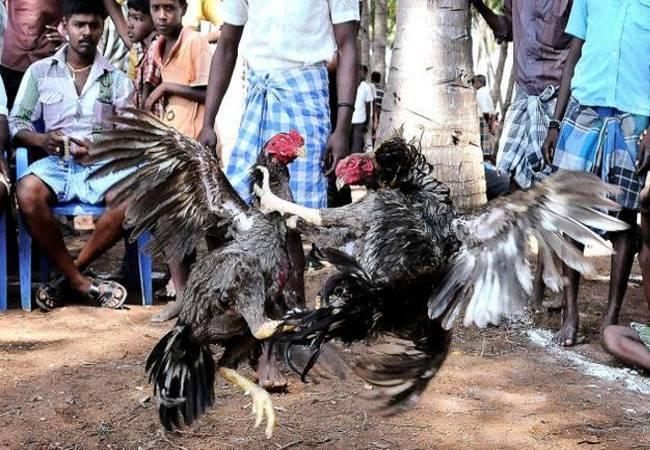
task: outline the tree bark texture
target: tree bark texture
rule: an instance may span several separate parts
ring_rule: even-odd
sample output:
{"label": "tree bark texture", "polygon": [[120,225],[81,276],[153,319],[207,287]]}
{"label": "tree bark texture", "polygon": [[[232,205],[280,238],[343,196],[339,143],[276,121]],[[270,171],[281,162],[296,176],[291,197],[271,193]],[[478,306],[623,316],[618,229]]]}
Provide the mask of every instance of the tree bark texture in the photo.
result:
{"label": "tree bark texture", "polygon": [[480,144],[478,112],[474,90],[470,82],[473,75],[470,26],[469,0],[398,0],[396,36],[390,68],[389,84],[383,103],[379,132],[380,142],[401,128],[405,137],[420,143],[424,154],[434,167],[437,178],[449,185],[455,205],[465,211],[486,202],[484,174]]}
{"label": "tree bark texture", "polygon": [[385,61],[386,57],[387,27],[387,0],[373,0],[374,8],[373,37],[372,70],[380,73],[381,75],[382,83],[385,83],[386,77],[386,65]]}
{"label": "tree bark texture", "polygon": [[369,0],[363,0],[360,2],[361,6],[361,20],[359,33],[360,47],[359,45],[360,53],[360,64],[368,66],[370,65],[370,15]]}

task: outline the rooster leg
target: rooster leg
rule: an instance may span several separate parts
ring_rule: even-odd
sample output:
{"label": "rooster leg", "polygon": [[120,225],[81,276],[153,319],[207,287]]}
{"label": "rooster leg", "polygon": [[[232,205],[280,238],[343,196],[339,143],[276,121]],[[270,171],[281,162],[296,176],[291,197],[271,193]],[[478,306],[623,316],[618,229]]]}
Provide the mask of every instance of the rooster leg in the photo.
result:
{"label": "rooster leg", "polygon": [[256,194],[260,199],[260,206],[265,211],[276,211],[285,214],[295,215],[312,224],[318,226],[322,225],[320,210],[306,207],[281,199],[271,192],[270,186],[268,169],[264,167],[258,166],[257,169],[263,173],[263,183],[262,187],[255,185],[254,190]]}
{"label": "rooster leg", "polygon": [[256,416],[254,429],[260,426],[264,418],[266,418],[265,436],[269,439],[271,438],[276,424],[276,419],[275,414],[270,396],[264,389],[232,369],[221,367],[218,373],[231,384],[240,388],[244,391],[245,395],[250,395],[252,402],[252,413]]}

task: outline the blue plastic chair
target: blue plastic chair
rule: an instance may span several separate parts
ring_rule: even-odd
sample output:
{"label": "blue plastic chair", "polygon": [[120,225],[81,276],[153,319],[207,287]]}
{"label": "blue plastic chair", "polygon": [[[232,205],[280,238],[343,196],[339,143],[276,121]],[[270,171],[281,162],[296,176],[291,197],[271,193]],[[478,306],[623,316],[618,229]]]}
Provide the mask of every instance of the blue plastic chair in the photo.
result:
{"label": "blue plastic chair", "polygon": [[6,219],[8,212],[7,208],[3,211],[0,211],[0,311],[7,309],[8,301],[8,287],[7,264],[7,246],[6,223]]}
{"label": "blue plastic chair", "polygon": [[[19,213],[18,217],[19,229],[18,235],[21,305],[23,310],[31,310],[31,273],[32,239]],[[140,284],[143,306],[150,306],[153,302],[152,279],[152,258],[144,252],[144,247],[150,238],[149,233],[144,233],[137,239],[137,248]],[[104,213],[105,207],[78,202],[67,202],[58,204],[52,208],[52,212],[56,215],[74,216],[79,215],[90,215],[97,217]],[[17,179],[27,172],[28,165],[28,153],[26,148],[21,147],[16,150],[16,167]],[[49,279],[50,265],[47,257],[41,254],[40,276],[41,282],[45,282]]]}

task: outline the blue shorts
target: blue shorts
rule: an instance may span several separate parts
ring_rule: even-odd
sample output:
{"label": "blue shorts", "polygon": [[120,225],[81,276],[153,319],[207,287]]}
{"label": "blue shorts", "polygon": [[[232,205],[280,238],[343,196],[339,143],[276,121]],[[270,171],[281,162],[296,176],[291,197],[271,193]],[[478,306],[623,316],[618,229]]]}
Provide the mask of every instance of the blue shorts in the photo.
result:
{"label": "blue shorts", "polygon": [[29,166],[23,177],[31,174],[37,177],[47,185],[54,193],[59,203],[74,201],[78,201],[90,204],[99,204],[103,202],[105,193],[110,187],[130,174],[136,168],[113,173],[94,179],[86,178],[104,164],[96,164],[87,166],[79,164],[71,160],[67,161],[58,156],[49,156],[35,162]]}

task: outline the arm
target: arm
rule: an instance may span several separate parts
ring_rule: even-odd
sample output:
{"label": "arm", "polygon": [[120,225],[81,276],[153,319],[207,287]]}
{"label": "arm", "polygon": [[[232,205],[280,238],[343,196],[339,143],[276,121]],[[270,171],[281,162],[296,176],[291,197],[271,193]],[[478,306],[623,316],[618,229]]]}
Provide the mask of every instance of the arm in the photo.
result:
{"label": "arm", "polygon": [[176,83],[162,83],[149,94],[145,103],[145,109],[150,110],[154,103],[163,97],[178,96],[202,104],[206,101],[206,86],[199,86],[193,87]]}
{"label": "arm", "polygon": [[231,80],[237,59],[239,42],[240,42],[244,26],[235,26],[224,22],[221,31],[220,41],[213,56],[210,69],[208,87],[205,96],[205,103],[206,109],[204,119],[203,128],[199,136],[199,142],[211,148],[216,148],[217,140],[216,134],[214,128],[216,117]]}
{"label": "arm", "polygon": [[[571,81],[573,77],[576,65],[581,56],[584,40],[574,37],[571,39],[568,56],[563,68],[560,87],[558,92],[558,96],[555,109],[553,116],[553,121],[562,121],[568,104],[571,92]],[[547,164],[552,164],[552,162],[559,135],[559,128],[550,128],[546,138],[542,146],[542,150]]]}
{"label": "arm", "polygon": [[[358,22],[352,21],[333,25],[338,51],[337,87],[338,102],[353,105],[355,101],[358,75],[358,51],[357,44]],[[334,171],[337,163],[349,153],[349,142],[353,109],[346,106],[338,108],[337,122],[333,132],[328,141],[327,146],[326,158],[330,161],[329,168],[324,175],[328,176]]]}
{"label": "arm", "polygon": [[504,5],[504,15],[497,15],[488,7],[484,4],[483,0],[471,0],[472,4],[487,23],[494,33],[498,42],[505,41],[512,41],[511,3],[507,0]]}
{"label": "arm", "polygon": [[133,45],[128,36],[127,29],[127,23],[122,10],[119,4],[114,0],[102,0],[105,8],[114,24],[122,40],[127,48],[131,49]]}

